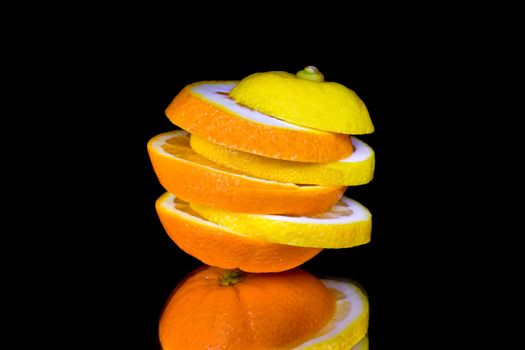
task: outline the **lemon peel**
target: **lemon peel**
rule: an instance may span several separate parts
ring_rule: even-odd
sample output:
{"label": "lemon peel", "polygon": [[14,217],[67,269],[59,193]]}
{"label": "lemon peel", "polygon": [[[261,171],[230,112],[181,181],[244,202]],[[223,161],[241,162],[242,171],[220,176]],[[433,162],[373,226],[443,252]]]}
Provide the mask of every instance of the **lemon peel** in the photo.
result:
{"label": "lemon peel", "polygon": [[354,91],[339,83],[313,80],[306,77],[315,77],[316,73],[301,72],[300,76],[281,71],[271,71],[249,75],[242,80],[230,91],[230,96],[239,103],[255,110],[285,121],[306,127],[337,133],[356,135],[372,133],[374,129],[369,113],[364,103]]}

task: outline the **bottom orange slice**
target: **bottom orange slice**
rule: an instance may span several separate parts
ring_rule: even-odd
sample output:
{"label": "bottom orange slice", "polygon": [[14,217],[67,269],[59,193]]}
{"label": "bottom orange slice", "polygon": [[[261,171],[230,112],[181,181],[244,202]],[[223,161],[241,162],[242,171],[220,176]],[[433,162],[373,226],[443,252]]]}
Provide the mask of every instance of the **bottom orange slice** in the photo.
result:
{"label": "bottom orange slice", "polygon": [[173,194],[165,193],[156,201],[156,210],[165,229],[172,240],[183,250],[206,264],[227,269],[237,268],[249,272],[278,272],[290,269],[300,265],[318,254],[323,249],[290,246],[248,237],[242,234],[237,233],[206,220],[190,208],[189,204],[177,198]]}

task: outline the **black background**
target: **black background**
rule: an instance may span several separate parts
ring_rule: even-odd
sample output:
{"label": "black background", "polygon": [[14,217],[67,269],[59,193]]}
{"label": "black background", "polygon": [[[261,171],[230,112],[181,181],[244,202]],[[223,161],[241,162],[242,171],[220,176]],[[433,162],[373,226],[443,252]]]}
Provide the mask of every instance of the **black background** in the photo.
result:
{"label": "black background", "polygon": [[[494,332],[493,325],[509,326],[497,307],[498,321],[487,320],[487,294],[521,279],[511,269],[522,254],[509,251],[516,228],[507,226],[514,202],[491,200],[502,194],[517,197],[518,185],[504,188],[519,172],[512,168],[521,159],[500,146],[506,139],[514,144],[507,149],[518,149],[522,137],[509,134],[522,129],[513,126],[520,110],[508,111],[508,105],[520,99],[515,33],[512,9],[439,5],[426,8],[395,4],[395,8],[374,5],[372,12],[333,6],[299,7],[290,15],[280,7],[260,6],[241,14],[225,11],[225,2],[212,6],[196,3],[197,9],[140,6],[61,8],[25,8],[5,32],[2,123],[4,193],[7,209],[2,233],[6,275],[15,278],[2,284],[18,298],[4,298],[15,310],[10,325],[22,331],[16,339],[25,348],[30,341],[58,348],[158,349],[156,329],[161,308],[175,284],[199,262],[183,253],[166,237],[154,213],[154,201],[163,191],[153,173],[146,152],[146,142],[156,134],[173,128],[162,111],[187,83],[213,79],[239,79],[254,72],[269,70],[295,71],[315,64],[326,76],[355,90],[368,106],[377,131],[363,138],[377,151],[376,179],[347,193],[367,206],[373,213],[372,243],[360,248],[326,251],[303,266],[313,273],[355,278],[368,290],[371,306],[370,334],[372,349],[449,347],[462,337],[471,348],[473,340],[487,341],[484,336],[495,335],[499,343],[509,332]],[[490,326],[490,333],[474,327],[474,336],[465,336],[472,321]],[[19,243],[20,251],[13,252],[11,240]]]}

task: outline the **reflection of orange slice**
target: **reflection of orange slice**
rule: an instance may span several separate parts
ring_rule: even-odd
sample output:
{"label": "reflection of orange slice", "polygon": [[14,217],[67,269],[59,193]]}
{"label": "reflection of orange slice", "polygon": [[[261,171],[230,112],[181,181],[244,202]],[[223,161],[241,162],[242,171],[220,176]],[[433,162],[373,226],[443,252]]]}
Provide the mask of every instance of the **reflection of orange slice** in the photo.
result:
{"label": "reflection of orange slice", "polygon": [[181,249],[208,265],[229,269],[237,268],[249,272],[279,272],[297,267],[319,253],[322,249],[297,247],[273,243],[257,239],[249,238],[244,235],[236,233],[206,220],[191,209],[188,203],[182,201],[171,194],[167,192],[157,200],[156,207],[159,217],[167,233]]}
{"label": "reflection of orange slice", "polygon": [[368,299],[362,288],[353,282],[349,281],[330,279],[323,279],[322,281],[334,294],[336,298],[336,311],[331,321],[313,338],[297,347],[292,350],[338,349],[363,350],[368,350],[368,340],[365,336],[368,328],[369,316],[369,306]]}
{"label": "reflection of orange slice", "polygon": [[188,85],[178,94],[166,109],[166,114],[172,123],[211,142],[243,151],[272,158],[306,162],[327,162],[336,161],[349,156],[352,152],[352,147],[349,136],[302,127],[277,119],[237,104],[228,94],[237,82],[201,82]]}
{"label": "reflection of orange slice", "polygon": [[322,213],[329,210],[341,197],[346,187],[326,186],[300,186],[289,183],[283,183],[255,178],[233,170],[229,170],[206,159],[195,153],[189,146],[189,133],[180,130],[172,132],[164,133],[152,138],[148,143],[148,150],[153,167],[160,182],[167,191],[187,202],[238,212],[268,214],[306,215]]}
{"label": "reflection of orange slice", "polygon": [[[278,273],[240,273],[239,271],[225,270],[214,267],[204,267],[193,272],[177,286],[166,303],[159,322],[159,336],[162,350],[222,349],[233,350],[264,350],[291,349],[313,337],[332,320],[337,306],[341,304],[334,296],[332,290],[311,274],[298,268]],[[333,345],[324,349],[346,349]]]}

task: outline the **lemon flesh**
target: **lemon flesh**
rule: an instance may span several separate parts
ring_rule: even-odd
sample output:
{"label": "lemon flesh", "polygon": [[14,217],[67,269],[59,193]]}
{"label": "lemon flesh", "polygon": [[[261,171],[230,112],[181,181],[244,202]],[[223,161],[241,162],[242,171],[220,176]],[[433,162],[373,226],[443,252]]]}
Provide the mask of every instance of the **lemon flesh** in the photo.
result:
{"label": "lemon flesh", "polygon": [[230,96],[238,103],[276,118],[303,126],[338,133],[355,135],[372,133],[374,129],[369,113],[364,103],[355,92],[339,83],[302,79],[290,73],[279,71],[256,73],[241,80],[237,86],[231,90]]}

